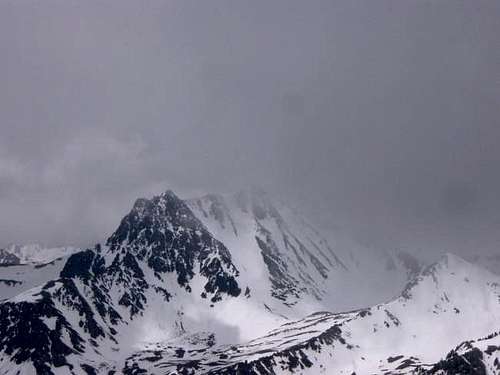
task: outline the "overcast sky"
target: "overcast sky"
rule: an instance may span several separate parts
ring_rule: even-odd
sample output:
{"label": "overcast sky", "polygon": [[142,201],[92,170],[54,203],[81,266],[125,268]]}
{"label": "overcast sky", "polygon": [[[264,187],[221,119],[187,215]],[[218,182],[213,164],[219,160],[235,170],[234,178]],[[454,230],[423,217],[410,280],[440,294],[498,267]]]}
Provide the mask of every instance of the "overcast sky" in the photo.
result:
{"label": "overcast sky", "polygon": [[150,196],[172,187],[182,198],[210,191],[232,191],[248,185],[258,185],[298,205],[325,229],[347,232],[361,242],[379,247],[437,250],[442,249],[470,253],[500,250],[500,1],[289,1],[0,1],[0,246],[12,242],[39,242],[49,245],[94,243],[110,233],[138,196]]}

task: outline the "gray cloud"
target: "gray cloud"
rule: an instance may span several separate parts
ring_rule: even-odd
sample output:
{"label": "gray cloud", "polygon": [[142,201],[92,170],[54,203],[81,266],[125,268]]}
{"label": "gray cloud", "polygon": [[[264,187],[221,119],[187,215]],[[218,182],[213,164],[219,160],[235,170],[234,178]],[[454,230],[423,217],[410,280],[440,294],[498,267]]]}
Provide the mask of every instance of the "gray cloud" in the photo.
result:
{"label": "gray cloud", "polygon": [[207,191],[230,191],[254,183],[293,201],[327,229],[337,227],[374,246],[470,252],[498,250],[500,137],[498,103],[500,96],[500,3],[489,1],[462,2],[452,1],[267,1],[237,2],[231,1],[71,2],[2,1],[0,8],[0,243],[38,241],[52,245],[64,243],[85,244],[100,240],[114,228],[134,199],[172,188],[185,197]]}

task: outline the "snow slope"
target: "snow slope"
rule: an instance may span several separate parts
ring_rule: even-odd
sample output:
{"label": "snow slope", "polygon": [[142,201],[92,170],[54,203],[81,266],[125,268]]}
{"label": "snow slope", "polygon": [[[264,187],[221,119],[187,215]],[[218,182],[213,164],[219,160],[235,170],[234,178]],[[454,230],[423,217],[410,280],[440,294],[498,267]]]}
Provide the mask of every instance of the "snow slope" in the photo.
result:
{"label": "snow slope", "polygon": [[66,262],[68,257],[64,257],[55,259],[47,263],[33,264],[0,265],[0,301],[6,299],[13,297],[36,286],[42,285],[43,284],[58,277]]}
{"label": "snow slope", "polygon": [[[181,351],[174,346],[163,348],[159,347],[138,353],[128,359],[123,370],[126,374],[131,368],[143,369],[149,374],[240,374],[408,374],[412,373],[475,374],[498,374],[500,355],[497,333],[500,329],[500,278],[489,273],[449,253],[442,261],[428,268],[412,281],[396,300],[365,309],[344,313],[317,313],[300,320],[285,324],[262,337],[238,346],[195,348]],[[481,363],[460,372],[453,372],[459,367],[452,361],[458,359],[469,366],[471,361],[465,361],[461,354],[471,352],[475,347],[481,354]],[[470,342],[470,337],[483,337],[487,338]]]}
{"label": "snow slope", "polygon": [[393,298],[422,265],[409,254],[398,252],[382,252],[331,245],[310,223],[294,210],[258,189],[249,189],[230,195],[219,195],[211,194],[187,201],[191,210],[204,224],[213,236],[225,244],[232,256],[233,262],[240,271],[240,279],[250,287],[250,295],[259,299],[273,311],[290,318],[303,316],[318,310],[331,310],[336,311],[365,306]]}

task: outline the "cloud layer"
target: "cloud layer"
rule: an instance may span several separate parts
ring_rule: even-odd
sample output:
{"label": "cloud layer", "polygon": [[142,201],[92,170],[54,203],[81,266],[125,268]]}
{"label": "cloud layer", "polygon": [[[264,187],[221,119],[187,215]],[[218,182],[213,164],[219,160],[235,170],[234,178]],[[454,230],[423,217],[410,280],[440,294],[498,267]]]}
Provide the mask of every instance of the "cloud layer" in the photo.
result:
{"label": "cloud layer", "polygon": [[288,1],[229,1],[105,2],[31,2],[3,1],[0,5],[0,243],[38,241],[51,245],[67,243],[82,245],[98,241],[113,229],[136,197],[150,195],[171,188],[185,196],[207,191],[228,191],[255,184],[294,201],[326,228],[339,227],[372,246],[472,252],[497,250],[500,238],[499,161],[500,118],[497,107],[500,96],[500,5],[496,2]]}

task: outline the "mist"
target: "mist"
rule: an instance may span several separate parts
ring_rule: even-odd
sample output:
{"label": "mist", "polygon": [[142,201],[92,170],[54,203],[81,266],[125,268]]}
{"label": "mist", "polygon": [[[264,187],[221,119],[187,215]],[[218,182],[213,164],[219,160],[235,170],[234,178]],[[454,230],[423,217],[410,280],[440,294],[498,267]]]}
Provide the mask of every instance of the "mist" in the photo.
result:
{"label": "mist", "polygon": [[498,252],[500,241],[500,173],[500,118],[498,110],[500,95],[500,2],[488,1],[288,1],[236,1],[157,1],[143,2],[1,1],[0,12],[0,247],[10,243],[40,242],[50,246],[68,244],[85,246],[102,240],[112,232],[137,197],[148,197],[171,188],[181,197],[191,197],[210,192],[228,192],[257,185],[295,206],[326,232],[351,236],[362,245],[380,248],[402,248],[412,252],[438,252],[446,250],[468,255]]}

